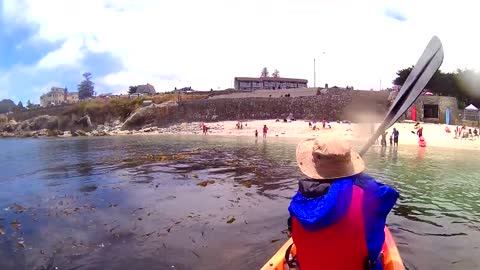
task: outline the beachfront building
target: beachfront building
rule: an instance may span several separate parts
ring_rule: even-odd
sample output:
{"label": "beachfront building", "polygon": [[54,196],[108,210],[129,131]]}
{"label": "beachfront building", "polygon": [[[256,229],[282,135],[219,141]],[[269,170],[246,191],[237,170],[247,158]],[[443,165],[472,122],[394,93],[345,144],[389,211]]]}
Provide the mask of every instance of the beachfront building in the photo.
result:
{"label": "beachfront building", "polygon": [[239,90],[250,91],[262,89],[284,89],[303,88],[307,87],[308,80],[304,79],[287,78],[277,77],[261,77],[257,78],[251,77],[235,77],[234,82],[234,89]]}
{"label": "beachfront building", "polygon": [[59,105],[64,104],[71,104],[79,102],[78,92],[68,92],[68,90],[65,86],[65,88],[56,87],[52,87],[50,91],[48,93],[44,94],[40,97],[40,105],[43,107]]}
{"label": "beachfront building", "polygon": [[[458,124],[460,119],[458,118],[459,112],[456,98],[447,96],[437,96],[428,91],[424,91],[407,111],[402,119],[405,120],[434,123],[441,124]],[[393,91],[388,98],[392,102],[396,97],[399,91]]]}

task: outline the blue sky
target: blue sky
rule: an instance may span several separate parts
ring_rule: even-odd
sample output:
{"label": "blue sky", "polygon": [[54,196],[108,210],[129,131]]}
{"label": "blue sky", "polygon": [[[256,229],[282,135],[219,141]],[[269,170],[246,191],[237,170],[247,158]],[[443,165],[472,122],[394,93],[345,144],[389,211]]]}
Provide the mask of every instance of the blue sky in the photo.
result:
{"label": "blue sky", "polygon": [[[52,86],[65,86],[72,91],[76,91],[77,85],[82,79],[82,73],[87,71],[93,73],[95,77],[100,77],[121,70],[122,64],[120,60],[112,56],[107,52],[98,53],[86,51],[81,61],[76,65],[64,65],[48,68],[40,68],[34,67],[49,53],[58,50],[63,44],[62,40],[56,41],[51,41],[34,38],[38,27],[33,24],[13,24],[3,18],[0,22],[0,77],[4,77],[2,88],[0,91],[0,98],[10,98],[17,102],[21,100],[25,103],[29,99],[33,102],[37,103],[40,95],[45,92]],[[110,90],[99,85],[97,90],[101,92],[107,92]]]}
{"label": "blue sky", "polygon": [[397,70],[414,64],[431,37],[438,34],[444,45],[445,59],[442,69],[447,71],[459,68],[476,68],[480,67],[479,41],[471,26],[479,25],[476,3],[472,1],[378,1],[257,0],[234,1],[230,0],[184,0],[168,1],[146,0],[0,0],[0,98],[10,98],[17,102],[30,100],[38,104],[40,94],[47,92],[51,86],[65,86],[74,91],[85,71],[91,72],[98,93],[125,93],[128,86],[149,83],[154,85],[157,91],[168,91],[176,87],[191,86],[195,89],[204,90],[233,87],[234,76],[258,76],[264,65],[271,70],[278,69],[281,76],[306,78],[313,87],[313,58],[317,59],[317,85],[325,84],[342,86],[349,85],[359,89],[377,89],[390,86]]}

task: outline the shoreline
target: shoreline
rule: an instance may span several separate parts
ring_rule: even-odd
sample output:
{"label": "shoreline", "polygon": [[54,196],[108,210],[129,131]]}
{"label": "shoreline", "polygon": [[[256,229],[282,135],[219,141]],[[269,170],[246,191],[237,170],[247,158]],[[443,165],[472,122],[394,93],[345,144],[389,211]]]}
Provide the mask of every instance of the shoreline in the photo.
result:
{"label": "shoreline", "polygon": [[[202,135],[201,122],[181,123],[176,124],[165,127],[148,127],[138,130],[119,130],[119,127],[105,130],[101,129],[90,131],[79,136],[115,136],[138,135],[144,136],[161,135],[186,135],[209,136],[213,135],[235,137],[254,137],[256,129],[258,132],[258,139],[262,139],[262,131],[263,125],[267,125],[268,130],[266,139],[275,138],[303,139],[321,136],[345,136],[348,141],[366,141],[371,135],[371,124],[344,123],[333,122],[327,123],[326,128],[322,128],[322,122],[312,123],[317,126],[317,131],[310,128],[307,120],[299,120],[287,122],[278,122],[275,120],[252,120],[243,122],[242,121],[243,129],[236,128],[237,121],[227,121],[204,123],[209,129],[207,135]],[[457,149],[480,150],[480,141],[478,136],[473,139],[456,139],[454,134],[455,126],[449,125],[451,133],[447,133],[445,130],[446,125],[438,124],[422,123],[423,129],[423,134],[427,144],[427,148],[430,146],[448,149]],[[400,132],[399,139],[399,146],[404,145],[418,145],[418,135],[412,134],[414,123],[397,123],[387,130],[387,146],[389,146],[389,137],[394,127]],[[72,137],[71,133],[68,131],[59,136],[48,136],[63,138],[68,137]],[[42,134],[35,137],[47,137],[47,131],[36,131]]]}

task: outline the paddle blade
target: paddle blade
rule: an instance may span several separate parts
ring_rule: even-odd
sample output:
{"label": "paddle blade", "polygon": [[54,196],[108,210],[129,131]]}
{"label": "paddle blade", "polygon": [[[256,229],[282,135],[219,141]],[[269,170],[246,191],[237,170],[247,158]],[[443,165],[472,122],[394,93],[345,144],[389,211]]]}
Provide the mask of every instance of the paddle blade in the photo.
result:
{"label": "paddle blade", "polygon": [[[412,105],[420,95],[427,84],[442,64],[444,56],[442,43],[435,35],[429,43],[424,52],[412,70],[399,92],[390,109],[391,113],[396,112],[385,126],[386,130],[395,123]],[[386,115],[389,116],[390,113]]]}
{"label": "paddle blade", "polygon": [[442,44],[438,37],[434,36],[430,41],[420,58],[410,73],[391,106],[384,120],[378,128],[373,136],[367,142],[360,152],[361,157],[365,154],[378,137],[388,128],[394,124],[407,110],[415,101],[421,93],[426,85],[430,80],[442,64],[444,56]]}

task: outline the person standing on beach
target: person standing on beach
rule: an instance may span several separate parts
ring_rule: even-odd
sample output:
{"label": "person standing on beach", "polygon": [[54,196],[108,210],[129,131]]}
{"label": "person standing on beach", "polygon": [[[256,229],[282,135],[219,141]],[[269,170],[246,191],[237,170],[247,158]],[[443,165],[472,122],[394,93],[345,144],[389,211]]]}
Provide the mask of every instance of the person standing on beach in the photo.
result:
{"label": "person standing on beach", "polygon": [[399,131],[395,128],[393,128],[393,132],[392,134],[393,136],[394,146],[397,146],[398,148],[398,143]]}
{"label": "person standing on beach", "polygon": [[326,125],[326,121],[324,118],[322,122],[322,126],[325,130]]}
{"label": "person standing on beach", "polygon": [[387,146],[386,137],[388,133],[389,132],[384,132],[381,136],[381,145],[382,147],[386,147]]}
{"label": "person standing on beach", "polygon": [[417,122],[414,127],[414,129],[418,130],[417,131],[416,133],[419,138],[422,137],[423,137],[423,127],[419,124],[421,123]]}
{"label": "person standing on beach", "polygon": [[255,136],[257,139],[258,135],[258,130],[255,130]]}
{"label": "person standing on beach", "polygon": [[203,134],[206,135],[207,135],[208,129],[208,127],[204,124],[206,123],[202,122],[201,126]]}
{"label": "person standing on beach", "polygon": [[268,128],[265,124],[263,128],[263,137],[266,138],[268,130]]}

